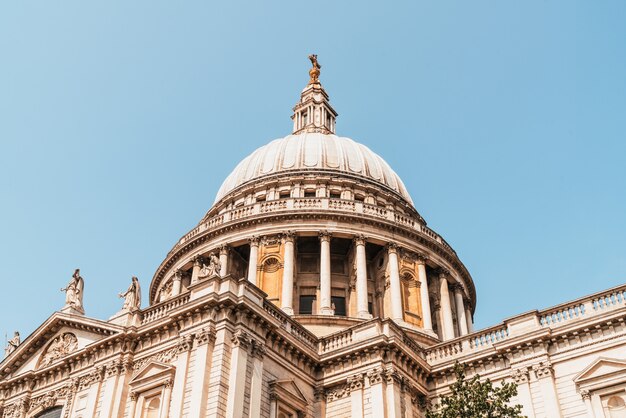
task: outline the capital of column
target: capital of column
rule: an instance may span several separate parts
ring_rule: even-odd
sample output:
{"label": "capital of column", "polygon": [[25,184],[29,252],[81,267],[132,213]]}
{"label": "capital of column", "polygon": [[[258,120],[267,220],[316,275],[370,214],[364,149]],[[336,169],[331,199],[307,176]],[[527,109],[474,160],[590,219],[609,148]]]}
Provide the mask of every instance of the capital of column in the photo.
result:
{"label": "capital of column", "polygon": [[471,300],[469,298],[465,297],[463,299],[464,305],[466,308],[471,310]]}
{"label": "capital of column", "polygon": [[583,400],[590,400],[591,398],[591,394],[589,390],[585,389],[581,390],[580,389],[580,394]]}
{"label": "capital of column", "polygon": [[252,341],[248,333],[242,330],[239,330],[232,336],[231,341],[232,342],[234,347],[239,347],[248,348]]}
{"label": "capital of column", "polygon": [[182,353],[186,351],[190,351],[192,347],[194,336],[195,335],[190,334],[189,335],[181,336],[178,343],[177,349],[178,353]]}
{"label": "capital of column", "polygon": [[327,231],[322,231],[320,232],[319,233],[319,237],[320,241],[325,242],[329,242],[333,234]]}
{"label": "capital of column", "polygon": [[255,340],[252,340],[251,355],[253,358],[257,358],[261,360],[263,360],[264,357],[266,353],[266,349],[264,344]]}
{"label": "capital of column", "polygon": [[420,265],[425,265],[429,258],[427,255],[423,254],[417,254],[416,261],[417,264]]}
{"label": "capital of column", "polygon": [[388,242],[386,246],[388,253],[392,253],[396,254],[399,248],[399,247],[397,244],[393,243],[390,242],[389,244]]}
{"label": "capital of column", "polygon": [[364,235],[360,234],[355,236],[354,235],[353,241],[356,246],[364,246],[366,242],[366,238]]}
{"label": "capital of column", "polygon": [[291,231],[284,231],[286,232],[282,233],[281,237],[284,242],[289,242],[293,243],[295,238],[295,234]]}
{"label": "capital of column", "polygon": [[261,240],[261,238],[257,236],[253,236],[249,238],[249,242],[250,246],[258,247]]}
{"label": "capital of column", "polygon": [[364,375],[362,374],[357,374],[352,376],[348,377],[347,382],[347,387],[349,391],[361,390],[364,386]]}
{"label": "capital of column", "polygon": [[462,285],[458,282],[455,282],[451,284],[450,287],[453,292],[461,292],[462,294],[463,290],[464,290]]}
{"label": "capital of column", "polygon": [[513,371],[512,376],[516,384],[528,383],[529,379],[529,372],[527,368],[520,368],[522,369],[517,369]]}
{"label": "capital of column", "polygon": [[207,344],[211,342],[215,341],[216,335],[215,329],[213,328],[205,328],[195,334],[195,339],[198,346]]}
{"label": "capital of column", "polygon": [[230,246],[228,244],[224,244],[219,247],[219,255],[228,255],[228,254],[230,250]]}
{"label": "capital of column", "polygon": [[203,259],[201,256],[197,255],[191,258],[192,263],[193,261],[193,266],[196,267],[201,267],[202,265]]}
{"label": "capital of column", "polygon": [[533,366],[533,371],[534,371],[537,378],[539,379],[553,376],[554,370],[552,364],[549,362],[542,362],[538,364]]}
{"label": "capital of column", "polygon": [[180,281],[182,278],[182,271],[181,269],[177,269],[174,273],[174,277],[173,280],[176,281]]}
{"label": "capital of column", "polygon": [[382,383],[385,377],[385,372],[381,369],[373,369],[375,370],[370,370],[367,374],[368,379],[370,385],[374,385],[377,384]]}
{"label": "capital of column", "polygon": [[442,267],[441,267],[437,270],[440,279],[448,279],[446,278],[450,275],[450,271]]}

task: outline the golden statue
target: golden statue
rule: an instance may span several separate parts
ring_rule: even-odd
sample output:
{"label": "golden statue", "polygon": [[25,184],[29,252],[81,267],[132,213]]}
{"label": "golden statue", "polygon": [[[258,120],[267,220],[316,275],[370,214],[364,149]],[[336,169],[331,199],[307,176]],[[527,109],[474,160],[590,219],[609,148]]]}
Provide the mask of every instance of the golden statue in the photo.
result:
{"label": "golden statue", "polygon": [[310,70],[309,72],[310,78],[309,84],[315,84],[319,83],[319,78],[321,66],[318,62],[317,59],[317,55],[315,54],[310,54],[309,58],[313,66]]}

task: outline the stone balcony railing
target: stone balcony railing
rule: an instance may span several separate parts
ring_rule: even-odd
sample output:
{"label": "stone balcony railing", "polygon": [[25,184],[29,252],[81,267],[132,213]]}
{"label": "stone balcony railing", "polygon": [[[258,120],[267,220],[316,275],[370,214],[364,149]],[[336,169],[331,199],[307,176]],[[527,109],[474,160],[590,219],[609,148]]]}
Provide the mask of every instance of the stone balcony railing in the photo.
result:
{"label": "stone balcony railing", "polygon": [[420,358],[424,359],[425,355],[424,350],[404,332],[402,328],[392,321],[388,319],[383,319],[377,318],[335,333],[319,338],[318,349],[319,353],[322,358],[326,356],[343,355],[342,351],[349,351],[359,344],[371,343],[372,339],[381,338],[388,340],[393,339],[397,339],[415,355]]}
{"label": "stone balcony railing", "polygon": [[335,212],[343,214],[357,214],[379,219],[402,225],[417,232],[431,239],[452,253],[456,254],[450,245],[438,234],[431,229],[417,221],[413,218],[390,208],[373,205],[358,201],[347,200],[332,198],[316,198],[290,198],[256,203],[240,207],[218,214],[201,223],[181,238],[170,252],[172,253],[195,237],[203,233],[233,222],[255,217],[260,217],[270,214],[320,210],[326,212]]}
{"label": "stone balcony railing", "polygon": [[462,357],[462,354],[472,354],[495,349],[496,345],[505,341],[510,338],[519,337],[544,330],[557,330],[574,324],[578,321],[593,320],[594,317],[604,314],[608,311],[626,308],[626,284],[590,296],[539,311],[532,311],[506,320],[501,324],[485,329],[429,347],[426,351],[426,358],[431,365],[443,364],[456,358]]}

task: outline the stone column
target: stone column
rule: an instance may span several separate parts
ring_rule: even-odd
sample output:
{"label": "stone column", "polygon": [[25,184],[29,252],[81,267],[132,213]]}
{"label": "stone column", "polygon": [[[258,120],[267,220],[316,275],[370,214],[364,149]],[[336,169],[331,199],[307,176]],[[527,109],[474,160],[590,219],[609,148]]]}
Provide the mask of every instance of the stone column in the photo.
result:
{"label": "stone column", "polygon": [[527,368],[522,368],[513,371],[512,377],[517,385],[518,391],[518,400],[522,407],[522,414],[529,418],[535,418],[534,409],[532,401],[532,397],[530,389],[529,372]]}
{"label": "stone column", "polygon": [[465,310],[465,317],[466,315],[468,333],[472,333],[474,332],[472,315],[471,308],[471,302],[468,298],[464,300]]}
{"label": "stone column", "polygon": [[200,271],[202,267],[202,259],[200,256],[196,256],[192,258],[193,264],[191,280],[191,285],[192,285],[198,282],[198,278]]}
{"label": "stone column", "polygon": [[238,418],[243,417],[244,397],[246,381],[246,372],[248,357],[248,350],[251,340],[248,334],[242,330],[238,330],[232,337],[232,343],[231,360],[228,384],[228,394],[226,408],[226,418]]}
{"label": "stone column", "polygon": [[199,416],[206,411],[206,405],[208,392],[207,390],[214,344],[215,338],[215,330],[211,328],[207,328],[202,330],[195,335],[196,347],[196,354],[195,365],[193,371],[193,385],[191,390],[189,412],[189,416]]}
{"label": "stone column", "polygon": [[542,362],[532,367],[540,384],[542,396],[544,401],[544,405],[546,416],[553,418],[561,418],[562,416],[559,404],[554,381],[554,371],[551,362]]}
{"label": "stone column", "polygon": [[444,341],[454,338],[454,326],[450,301],[447,277],[449,273],[447,270],[442,270],[439,275],[440,298],[440,302],[442,322],[442,333]]}
{"label": "stone column", "polygon": [[429,293],[427,276],[425,262],[426,264],[426,258],[423,256],[419,256],[417,260],[418,270],[418,279],[420,283],[420,293],[423,325],[423,329],[427,331],[432,331],[432,320],[431,315]]}
{"label": "stone column", "polygon": [[458,282],[454,286],[454,293],[456,308],[457,317],[457,321],[459,328],[460,336],[468,335],[468,331],[466,315],[466,310],[464,305],[463,290],[462,286]]}
{"label": "stone column", "polygon": [[188,371],[189,357],[193,342],[193,335],[185,335],[180,338],[178,346],[178,356],[176,362],[176,370],[175,374],[171,400],[169,418],[178,418],[182,416],[183,400]]}
{"label": "stone column", "polygon": [[356,252],[356,281],[357,303],[357,317],[367,319],[369,319],[373,316],[369,313],[368,306],[367,268],[365,245],[365,237],[361,235],[355,238],[354,240]]}
{"label": "stone column", "polygon": [[363,418],[364,414],[363,406],[364,406],[363,392],[364,382],[364,378],[362,374],[358,374],[353,376],[352,376],[347,379],[347,385],[349,390],[351,401],[351,418]]}
{"label": "stone column", "polygon": [[314,391],[313,415],[315,417],[326,417],[326,390],[322,387],[316,387]]}
{"label": "stone column", "polygon": [[286,233],[283,238],[284,242],[284,263],[283,270],[282,293],[281,300],[282,310],[289,315],[294,315],[293,306],[294,269],[294,259],[295,255],[294,246],[294,236],[290,233]]}
{"label": "stone column", "polygon": [[105,387],[102,396],[101,412],[100,416],[104,418],[113,418],[114,406],[116,402],[115,396],[121,372],[122,364],[121,360],[113,360],[107,364],[105,370],[106,374],[105,381]]}
{"label": "stone column", "polygon": [[264,370],[263,360],[266,352],[264,344],[254,340],[251,352],[251,356],[253,360],[250,394],[250,416],[257,415],[261,408],[263,377],[263,368]]}
{"label": "stone column", "polygon": [[332,309],[331,296],[331,290],[332,286],[331,279],[331,267],[330,244],[331,234],[325,231],[319,234],[320,242],[320,297],[319,314],[324,315],[334,315],[334,310]]}
{"label": "stone column", "polygon": [[220,270],[219,275],[222,277],[226,276],[226,275],[228,271],[228,257],[230,249],[231,248],[227,245],[225,244],[219,247],[219,258],[221,267]]}
{"label": "stone column", "polygon": [[[586,408],[588,417],[591,418],[595,418],[595,414],[591,400],[591,395],[589,391],[590,390],[581,390],[580,393]],[[531,418],[533,417],[528,417]]]}
{"label": "stone column", "polygon": [[386,412],[385,395],[384,371],[380,369],[375,369],[368,372],[367,375],[370,387],[370,399],[372,412],[375,412],[377,418],[389,418]]}
{"label": "stone column", "polygon": [[172,296],[176,296],[180,294],[181,292],[182,272],[180,269],[177,269],[174,274],[173,279]]}
{"label": "stone column", "polygon": [[250,253],[247,277],[248,281],[255,285],[258,285],[257,280],[258,253],[259,241],[259,237],[252,237],[250,240]]}
{"label": "stone column", "polygon": [[397,246],[394,244],[388,244],[387,248],[388,252],[389,278],[390,282],[391,302],[391,318],[397,322],[403,322],[404,318],[403,311],[403,304],[399,271],[397,251]]}
{"label": "stone column", "polygon": [[104,380],[105,371],[105,367],[100,366],[95,369],[92,375],[95,381],[92,385],[89,390],[88,398],[86,408],[86,414],[90,417],[95,416],[96,411],[100,392],[102,389],[102,384]]}
{"label": "stone column", "polygon": [[386,397],[387,415],[389,418],[394,417],[402,417],[401,398],[401,378],[395,370],[391,369],[385,370],[386,384]]}

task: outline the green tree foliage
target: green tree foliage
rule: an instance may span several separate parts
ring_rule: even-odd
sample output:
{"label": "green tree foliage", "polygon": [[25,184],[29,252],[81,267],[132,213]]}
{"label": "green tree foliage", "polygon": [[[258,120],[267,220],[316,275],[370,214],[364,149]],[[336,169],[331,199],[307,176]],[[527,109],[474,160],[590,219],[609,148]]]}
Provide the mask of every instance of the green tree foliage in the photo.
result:
{"label": "green tree foliage", "polygon": [[456,382],[451,385],[451,395],[440,398],[440,404],[438,408],[427,412],[427,418],[526,418],[521,413],[521,405],[510,406],[509,402],[517,393],[517,386],[513,383],[505,383],[495,388],[489,379],[481,382],[479,374],[468,380],[465,375],[465,367],[457,362],[455,366]]}

